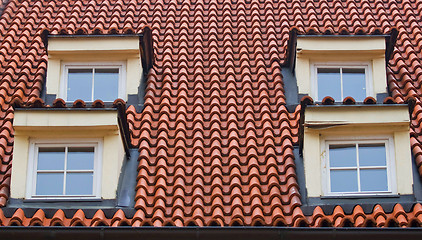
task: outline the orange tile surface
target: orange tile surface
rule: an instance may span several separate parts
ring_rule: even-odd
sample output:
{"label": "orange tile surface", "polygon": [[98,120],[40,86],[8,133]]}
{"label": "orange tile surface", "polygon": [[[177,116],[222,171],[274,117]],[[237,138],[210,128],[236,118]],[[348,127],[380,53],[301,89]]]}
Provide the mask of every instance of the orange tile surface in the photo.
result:
{"label": "orange tile surface", "polygon": [[[122,211],[107,219],[100,209],[92,219],[86,219],[82,209],[69,218],[59,209],[51,220],[46,218],[42,209],[33,216],[24,216],[23,209],[18,209],[11,218],[5,218],[0,209],[0,225],[61,225],[68,226],[127,225],[138,226],[235,225],[338,226],[420,226],[422,219],[422,205],[416,204],[410,212],[405,212],[398,203],[392,213],[386,213],[378,204],[369,215],[358,204],[348,216],[337,206],[333,214],[325,214],[319,206],[310,217],[302,213],[292,145],[297,144],[300,113],[300,104],[292,114],[287,111],[280,65],[286,63],[290,30],[296,29],[301,34],[388,34],[395,28],[398,32],[396,46],[387,68],[388,85],[391,96],[385,103],[405,103],[411,96],[416,102],[412,117],[410,137],[413,154],[422,177],[422,147],[421,58],[422,38],[421,23],[422,1],[326,1],[285,1],[277,0],[247,1],[197,1],[61,0],[27,1],[9,0],[5,5],[0,18],[0,160],[0,206],[5,206],[9,196],[13,146],[13,105],[19,102],[36,107],[43,104],[39,101],[47,66],[47,53],[41,37],[46,30],[51,34],[117,34],[140,33],[145,26],[150,26],[152,31],[155,63],[149,72],[143,113],[137,113],[132,105],[127,108],[127,115],[133,145],[140,149],[135,205],[137,212],[133,218],[127,220]],[[73,107],[84,107],[85,103],[76,101]],[[63,107],[63,102],[57,100],[53,107]],[[345,99],[344,104],[354,104],[354,99]],[[366,104],[376,103],[374,99],[365,99]],[[332,104],[332,99],[326,98],[324,104]]]}

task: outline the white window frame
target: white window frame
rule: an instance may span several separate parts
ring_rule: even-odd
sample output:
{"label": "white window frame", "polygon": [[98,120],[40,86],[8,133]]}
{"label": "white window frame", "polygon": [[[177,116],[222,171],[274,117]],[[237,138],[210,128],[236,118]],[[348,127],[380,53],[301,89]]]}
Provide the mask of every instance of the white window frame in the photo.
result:
{"label": "white window frame", "polygon": [[[28,174],[27,180],[26,199],[41,199],[43,200],[50,199],[77,200],[78,199],[100,199],[101,197],[102,156],[103,146],[103,139],[30,139],[29,151]],[[38,151],[39,147],[94,147],[93,191],[93,195],[75,195],[77,196],[64,195],[44,196],[36,195],[37,162],[38,158]]]}
{"label": "white window frame", "polygon": [[[318,85],[317,72],[318,68],[365,68],[366,92],[366,97],[370,96],[374,97],[373,91],[373,87],[372,72],[371,62],[365,62],[317,62],[311,64],[311,95],[315,101],[322,101],[318,95]],[[341,91],[342,89],[341,95],[343,95],[343,82],[341,79]],[[348,96],[342,96],[342,100]],[[341,78],[342,80],[342,73]]]}
{"label": "white window frame", "polygon": [[[397,194],[397,189],[395,163],[395,159],[394,140],[391,135],[380,135],[378,136],[352,136],[334,137],[330,136],[328,137],[324,137],[321,146],[321,150],[322,188],[324,196],[367,196],[388,195],[392,195]],[[386,153],[387,183],[388,181],[388,191],[381,191],[347,192],[331,192],[330,170],[329,159],[329,145],[356,144],[363,144],[368,144],[385,143]],[[359,175],[357,180],[360,181]]]}
{"label": "white window frame", "polygon": [[[68,75],[68,69],[87,69],[100,68],[104,69],[117,68],[119,69],[119,81],[118,98],[125,99],[126,81],[126,63],[122,61],[114,61],[112,62],[66,62],[62,63],[61,70],[62,68],[62,74],[60,82],[60,97],[64,99],[67,102],[71,102],[67,100]],[[92,102],[97,99],[93,99],[87,100],[81,99],[87,102]],[[92,86],[92,93],[94,89]]]}

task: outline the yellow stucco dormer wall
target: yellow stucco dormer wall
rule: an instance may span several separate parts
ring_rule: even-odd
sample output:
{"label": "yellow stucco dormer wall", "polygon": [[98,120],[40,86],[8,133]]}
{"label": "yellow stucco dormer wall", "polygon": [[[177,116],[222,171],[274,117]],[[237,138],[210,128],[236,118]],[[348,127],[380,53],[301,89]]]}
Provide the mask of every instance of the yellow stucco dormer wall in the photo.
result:
{"label": "yellow stucco dormer wall", "polygon": [[124,148],[118,124],[117,114],[117,110],[96,111],[76,110],[21,110],[17,109],[15,112],[14,123],[15,136],[14,137],[14,152],[12,173],[11,180],[11,198],[27,198],[28,170],[30,155],[30,147],[31,141],[43,140],[56,141],[64,144],[68,140],[84,142],[85,139],[99,139],[102,145],[99,149],[101,152],[102,157],[100,166],[101,198],[106,199],[115,199],[121,167],[124,159]]}
{"label": "yellow stucco dormer wall", "polygon": [[312,81],[312,65],[320,63],[326,63],[338,65],[347,64],[355,64],[359,63],[368,64],[371,86],[372,90],[370,96],[375,98],[378,93],[387,93],[386,71],[385,58],[385,38],[373,36],[369,37],[297,37],[295,76],[296,76],[299,94],[308,94],[315,99],[314,87]]}
{"label": "yellow stucco dormer wall", "polygon": [[369,139],[378,138],[381,136],[387,136],[393,139],[394,149],[394,161],[395,183],[398,194],[413,194],[412,162],[409,134],[409,124],[410,120],[407,105],[387,106],[343,106],[326,106],[308,107],[305,111],[303,154],[305,174],[305,178],[308,197],[319,197],[324,196],[323,189],[322,163],[323,159],[323,141],[331,139]]}
{"label": "yellow stucco dormer wall", "polygon": [[139,41],[139,36],[125,36],[115,37],[51,37],[48,41],[48,61],[46,87],[47,94],[56,94],[56,97],[63,98],[62,87],[63,89],[64,67],[67,63],[89,64],[122,63],[123,71],[123,83],[122,98],[127,99],[127,95],[132,94],[137,94],[143,72],[140,54]]}

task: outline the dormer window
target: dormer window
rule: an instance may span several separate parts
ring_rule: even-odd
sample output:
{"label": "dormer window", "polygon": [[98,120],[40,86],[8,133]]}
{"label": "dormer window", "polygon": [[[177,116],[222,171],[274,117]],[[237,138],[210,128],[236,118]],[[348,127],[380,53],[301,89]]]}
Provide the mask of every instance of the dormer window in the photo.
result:
{"label": "dormer window", "polygon": [[339,102],[343,101],[347,97],[353,97],[356,101],[361,102],[367,97],[372,97],[376,99],[380,93],[383,99],[387,93],[386,68],[385,64],[386,48],[386,41],[385,37],[375,36],[354,36],[344,37],[322,36],[317,37],[313,36],[298,36],[297,40],[295,72],[299,95],[310,95],[315,101],[321,101],[328,96]]}
{"label": "dormer window", "polygon": [[48,40],[48,62],[46,86],[46,94],[50,102],[57,98],[61,98],[68,102],[72,102],[78,99],[88,102],[92,102],[98,99],[104,102],[112,102],[119,98],[124,99],[126,102],[130,96],[138,96],[138,92],[143,74],[143,66],[141,56],[140,36],[136,35],[131,35],[127,36],[50,36]]}
{"label": "dormer window", "polygon": [[313,71],[314,75],[313,80],[314,95],[316,101],[322,101],[323,97],[330,96],[335,100],[341,102],[345,97],[352,96],[356,101],[361,102],[368,96],[372,96],[372,83],[369,81],[370,67],[368,63],[362,63],[338,65],[323,63],[318,63],[313,65]]}
{"label": "dormer window", "polygon": [[100,63],[93,65],[84,65],[68,63],[64,63],[64,74],[61,85],[62,85],[62,91],[61,95],[67,102],[72,102],[78,99],[91,102],[95,101],[96,99],[100,99],[105,102],[112,102],[118,98],[124,98],[124,91],[125,81],[123,80],[125,73],[125,64],[121,62],[119,63]]}

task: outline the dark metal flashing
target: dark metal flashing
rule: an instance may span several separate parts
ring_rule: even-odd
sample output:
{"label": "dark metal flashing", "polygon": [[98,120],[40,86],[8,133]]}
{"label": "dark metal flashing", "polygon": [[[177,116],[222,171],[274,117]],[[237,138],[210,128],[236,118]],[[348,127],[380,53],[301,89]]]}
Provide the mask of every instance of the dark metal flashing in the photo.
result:
{"label": "dark metal flashing", "polygon": [[[376,101],[380,103],[384,101],[384,99],[385,99],[390,96],[389,95],[388,93],[379,93],[377,94],[376,95]],[[386,91],[388,92],[387,89]]]}
{"label": "dark metal flashing", "polygon": [[54,201],[40,200],[34,200],[30,201],[21,199],[10,198],[8,202],[7,207],[1,208],[4,212],[8,211],[13,210],[13,212],[18,208],[24,209],[25,214],[28,210],[31,214],[31,209],[35,210],[41,209],[45,210],[52,209],[55,213],[58,209],[67,210],[71,210],[76,208],[87,209],[92,209],[96,210],[100,208],[103,209],[111,208],[115,208],[117,200],[115,199],[110,199],[104,200],[106,199],[90,200],[62,200],[58,199]]}
{"label": "dark metal flashing", "polygon": [[43,227],[1,227],[0,236],[4,239],[30,239],[34,240],[43,239],[96,239],[100,240],[113,239],[150,239],[159,240],[163,239],[184,240],[213,240],[217,239],[224,240],[240,239],[245,240],[259,240],[263,239],[270,240],[325,240],[330,239],[353,240],[357,239],[364,240],[405,239],[407,240],[420,239],[422,233],[422,229],[418,228],[334,228],[330,227],[324,228],[300,228],[278,227],[185,227],[181,228],[177,227],[140,227],[138,228],[130,227]]}
{"label": "dark metal flashing", "polygon": [[55,99],[56,101],[57,95],[55,94],[47,94],[45,93],[46,91],[46,87],[44,87],[43,90],[44,94],[41,97],[45,103],[46,104],[51,106],[53,103]]}
{"label": "dark metal flashing", "polygon": [[284,87],[284,92],[286,99],[286,104],[289,105],[296,105],[299,103],[298,94],[298,88],[296,78],[293,73],[290,69],[286,67],[282,67],[282,72]]}
{"label": "dark metal flashing", "polygon": [[139,153],[137,149],[130,149],[130,155],[127,160],[123,162],[122,169],[120,174],[118,187],[117,191],[117,207],[134,207],[135,201],[134,202],[135,196],[136,183],[138,160],[137,162]]}

